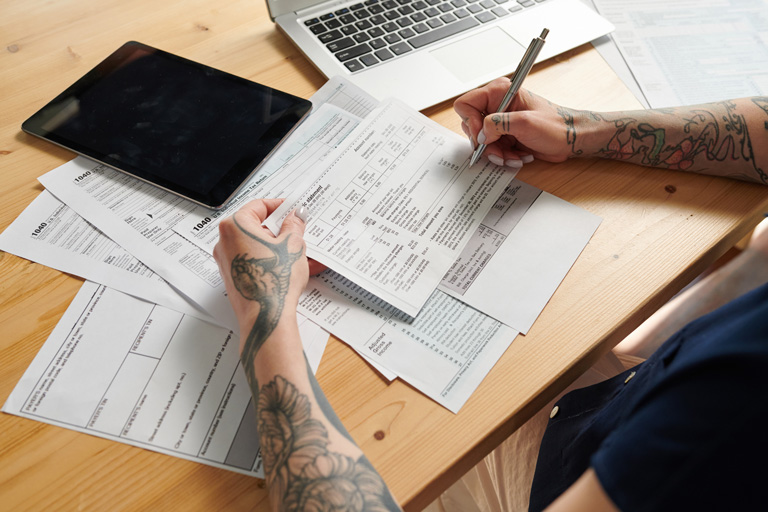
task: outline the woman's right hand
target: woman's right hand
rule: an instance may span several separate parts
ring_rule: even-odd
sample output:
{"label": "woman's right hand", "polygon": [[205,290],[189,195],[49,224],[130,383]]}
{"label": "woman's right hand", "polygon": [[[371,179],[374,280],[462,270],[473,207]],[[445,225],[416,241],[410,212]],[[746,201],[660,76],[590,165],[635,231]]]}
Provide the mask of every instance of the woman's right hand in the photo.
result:
{"label": "woman's right hand", "polygon": [[559,106],[524,89],[520,89],[513,99],[506,113],[495,112],[509,88],[510,78],[502,77],[482,87],[464,94],[455,101],[454,108],[462,120],[462,128],[471,140],[473,147],[477,147],[477,143],[485,143],[487,147],[484,154],[492,163],[509,167],[518,168],[536,158],[551,162],[561,162],[574,155],[572,141],[568,139],[572,134],[574,111]]}

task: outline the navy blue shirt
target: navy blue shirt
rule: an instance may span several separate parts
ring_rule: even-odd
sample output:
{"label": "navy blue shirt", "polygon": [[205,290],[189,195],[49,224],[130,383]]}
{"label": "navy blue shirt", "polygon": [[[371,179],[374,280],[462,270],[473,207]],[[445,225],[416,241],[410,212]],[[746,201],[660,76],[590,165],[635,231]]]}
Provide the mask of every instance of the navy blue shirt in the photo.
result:
{"label": "navy blue shirt", "polygon": [[602,383],[568,393],[557,403],[558,413],[550,420],[542,442],[531,492],[530,510],[542,510],[561,494],[591,466],[609,497],[623,511],[697,510],[748,510],[768,508],[768,499],[763,489],[768,486],[768,283],[692,322],[668,340],[644,363]]}

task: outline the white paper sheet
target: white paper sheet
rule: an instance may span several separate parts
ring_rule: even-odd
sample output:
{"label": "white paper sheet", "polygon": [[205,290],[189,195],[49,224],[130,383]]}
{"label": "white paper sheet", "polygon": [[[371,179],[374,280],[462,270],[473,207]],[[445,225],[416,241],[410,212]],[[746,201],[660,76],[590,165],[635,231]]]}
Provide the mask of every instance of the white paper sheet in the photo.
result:
{"label": "white paper sheet", "polygon": [[396,372],[405,380],[453,412],[459,410],[516,336],[519,325],[530,328],[600,223],[600,218],[584,210],[517,180],[514,180],[486,217],[452,270],[446,276],[442,284],[415,318],[411,318],[340,275],[330,272],[312,278],[299,303],[299,311],[353,347],[358,353]]}
{"label": "white paper sheet", "polygon": [[219,324],[237,331],[238,325],[233,311],[226,298],[224,284],[215,261],[212,256],[173,231],[172,226],[196,206],[189,201],[82,157],[78,157],[40,177],[40,182],[60,200],[122,247],[128,248],[133,255],[167,281],[214,318]]}
{"label": "white paper sheet", "polygon": [[311,279],[299,302],[299,312],[350,345],[359,353],[397,373],[400,377],[440,404],[455,413],[461,408],[517,335],[516,331],[440,291],[435,291],[416,318],[412,318],[338,274],[328,271]]}
{"label": "white paper sheet", "polygon": [[[303,300],[303,312],[345,341],[367,359],[388,378],[394,378],[393,372],[452,411],[458,411],[518,332],[441,292],[434,292],[423,313],[411,318],[338,275],[332,282],[312,279],[306,293],[321,294],[322,300]],[[70,162],[70,168],[50,173],[40,179],[44,184],[80,211],[114,239],[124,243],[151,268],[162,269],[166,278],[200,304],[217,303],[219,308],[230,309],[221,284],[216,288],[190,284],[185,277],[190,270],[180,267],[193,260],[194,270],[204,276],[218,275],[218,270],[210,255],[217,230],[207,222],[204,227],[208,232],[191,243],[189,229],[184,227],[189,210],[184,206],[167,208],[162,224],[151,213],[157,202],[166,205],[166,198],[159,199],[150,191],[137,190],[141,185],[122,183],[118,174],[102,168],[85,168]],[[498,212],[506,208],[503,197],[496,212],[492,211],[479,229],[484,230],[498,221]],[[296,157],[308,144],[299,145],[284,162],[288,165],[301,161]],[[373,318],[370,310],[358,306],[372,301],[380,304]],[[586,235],[573,258],[580,252],[590,235]],[[553,288],[535,313],[537,315],[552,293]],[[462,151],[469,152],[462,140]],[[270,178],[250,190],[257,189]],[[502,244],[500,251],[509,245]]]}
{"label": "white paper sheet", "polygon": [[359,123],[360,119],[334,105],[325,104],[316,108],[311,115],[286,143],[287,145],[277,153],[278,160],[270,159],[263,167],[263,172],[245,186],[241,192],[223,209],[215,211],[199,206],[193,210],[174,226],[175,231],[211,254],[218,239],[218,226],[221,220],[230,216],[249,201],[259,198],[276,198],[285,197],[291,188],[300,187],[313,168],[321,166],[325,155],[348,136]]}
{"label": "white paper sheet", "polygon": [[768,0],[687,0],[671,2],[667,0],[648,0],[641,2],[630,0],[593,0],[599,12],[617,27],[612,35],[651,107],[656,108],[704,103],[768,93]]}
{"label": "white paper sheet", "polygon": [[[359,87],[337,76],[330,79],[310,98],[313,104],[311,115],[304,121],[299,129],[293,132],[263,167],[259,174],[245,186],[231,202],[220,210],[215,211],[202,207],[198,207],[190,212],[184,219],[174,226],[174,230],[211,254],[218,239],[218,223],[252,199],[268,197],[283,197],[283,195],[267,196],[273,186],[264,183],[268,177],[290,163],[293,167],[287,174],[292,176],[302,169],[302,162],[316,163],[315,159],[322,159],[325,153],[341,142],[355,126],[377,106],[379,102]],[[284,191],[286,181],[282,180],[281,186],[275,187]],[[347,114],[345,118],[338,117],[339,111]]]}
{"label": "white paper sheet", "polygon": [[307,254],[411,316],[415,316],[430,296],[493,204],[514,176],[514,172],[484,160],[469,168],[470,149],[465,140],[398,101],[388,100],[371,113],[343,144],[330,153],[306,187],[294,190],[279,209],[263,223],[276,234],[286,215],[300,205],[308,208],[308,220],[305,235]]}
{"label": "white paper sheet", "polygon": [[[3,406],[5,412],[48,423],[249,475],[263,477],[251,393],[238,359],[238,338],[229,330],[86,281],[54,330]],[[304,318],[300,326],[300,333],[310,367],[316,371],[328,337],[326,332]]]}
{"label": "white paper sheet", "polygon": [[[193,212],[200,224],[201,208],[191,202],[84,158],[79,157],[40,177],[41,183],[71,208],[121,246],[129,248],[131,253],[215,319],[217,323],[238,330],[237,322],[226,298],[224,285],[219,275],[218,268],[209,251],[200,248],[202,238],[191,242],[192,236],[186,231],[182,237],[173,228]],[[255,190],[271,198],[270,191],[262,186],[272,174],[281,169],[281,163],[298,160],[295,153],[301,150],[301,140],[323,140],[333,145],[344,135],[344,129],[334,131],[339,137],[330,140],[309,129],[314,128],[327,135],[326,123],[314,121],[319,117],[324,120],[334,115],[333,106],[344,109],[354,118],[369,111],[376,101],[356,87],[337,78],[325,84],[313,97],[313,113],[276,152],[269,163],[246,185],[235,201],[238,205],[253,197]],[[327,115],[320,108],[326,104],[332,107]],[[207,236],[216,229],[214,223],[210,223]],[[208,215],[214,217],[214,211],[205,209]]]}
{"label": "white paper sheet", "polygon": [[[591,43],[627,87],[638,100],[644,108],[650,108],[648,102],[634,76],[632,71],[625,60],[613,38],[612,34],[608,34],[592,41]],[[584,4],[596,12],[598,11],[593,0],[581,0]]]}
{"label": "white paper sheet", "polygon": [[[210,255],[168,228],[138,231],[131,226],[131,221],[137,217],[143,222],[142,216],[130,211],[126,222],[120,214],[121,208],[128,208],[138,202],[146,212],[152,207],[151,194],[157,191],[147,190],[137,194],[136,187],[121,185],[121,180],[129,177],[108,169],[92,168],[86,179],[80,179],[87,171],[75,160],[46,175],[41,180],[98,223],[100,228],[114,239],[125,239],[135,254],[144,254],[145,262],[152,268],[162,268],[170,276],[169,280],[185,291],[196,289],[183,279],[184,273],[195,270],[204,277],[215,271],[218,278],[218,270]],[[403,343],[401,351],[389,350],[384,358],[379,354],[361,353],[387,378],[393,378],[393,372],[442,404],[452,410],[458,410],[513,338],[516,333],[509,331],[508,335],[502,337],[502,342],[492,344],[496,350],[475,351],[475,359],[482,355],[480,362],[471,364],[473,371],[456,372],[455,365],[447,365],[442,362],[442,355],[423,350],[415,345],[409,351]],[[179,267],[173,252],[163,249],[180,245],[187,254],[194,255],[196,266],[191,269]],[[346,331],[347,338],[341,338],[357,349],[361,346],[357,323],[351,323],[352,328]],[[231,310],[221,285],[219,310]],[[87,181],[94,195],[81,193],[78,184]],[[145,232],[155,236],[160,243],[155,247],[152,237],[145,237]],[[146,201],[142,194],[150,194],[150,201]],[[184,244],[173,242],[177,236]],[[181,200],[168,196],[167,201]],[[478,342],[483,346],[484,338],[479,338]],[[450,384],[445,396],[440,396]],[[403,360],[395,366],[394,360]],[[412,365],[417,359],[421,365]],[[505,332],[504,325],[497,329]],[[192,283],[205,290],[199,283]],[[169,220],[165,225],[174,225]]]}
{"label": "white paper sheet", "polygon": [[441,283],[440,289],[498,320],[524,333],[528,331],[590,239],[602,220],[585,210],[518,180],[514,180],[496,203]]}
{"label": "white paper sheet", "polygon": [[171,287],[167,282],[57,199],[45,189],[0,236],[0,249],[47,266],[102,284],[131,295],[210,322],[216,321]]}

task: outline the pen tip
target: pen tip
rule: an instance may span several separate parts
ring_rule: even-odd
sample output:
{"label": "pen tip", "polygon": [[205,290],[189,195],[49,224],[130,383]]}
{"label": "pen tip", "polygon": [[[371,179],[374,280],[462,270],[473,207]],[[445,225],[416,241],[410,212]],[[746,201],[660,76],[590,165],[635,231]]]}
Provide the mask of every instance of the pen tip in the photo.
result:
{"label": "pen tip", "polygon": [[544,28],[540,36],[538,36],[542,39],[545,39],[549,32],[549,30],[550,29]]}

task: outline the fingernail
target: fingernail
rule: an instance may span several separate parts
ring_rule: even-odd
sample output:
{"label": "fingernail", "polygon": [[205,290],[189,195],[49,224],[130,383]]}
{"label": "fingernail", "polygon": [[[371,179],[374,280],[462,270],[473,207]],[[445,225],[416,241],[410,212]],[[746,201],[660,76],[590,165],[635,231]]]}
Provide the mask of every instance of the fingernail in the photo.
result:
{"label": "fingernail", "polygon": [[296,216],[300,219],[306,224],[307,220],[307,209],[305,206],[301,206],[294,211],[294,212]]}
{"label": "fingernail", "polygon": [[503,166],[504,162],[502,158],[496,155],[488,155],[488,160],[492,163],[496,165]]}
{"label": "fingernail", "polygon": [[513,159],[509,159],[504,162],[504,165],[507,167],[514,168],[518,169],[522,167],[524,162],[523,160]]}
{"label": "fingernail", "polygon": [[534,161],[534,159],[533,155],[524,155],[522,156],[521,157],[521,161],[524,163],[529,163],[533,161]]}
{"label": "fingernail", "polygon": [[477,140],[478,144],[484,144],[486,140],[486,137],[483,131],[480,131],[477,136]]}

